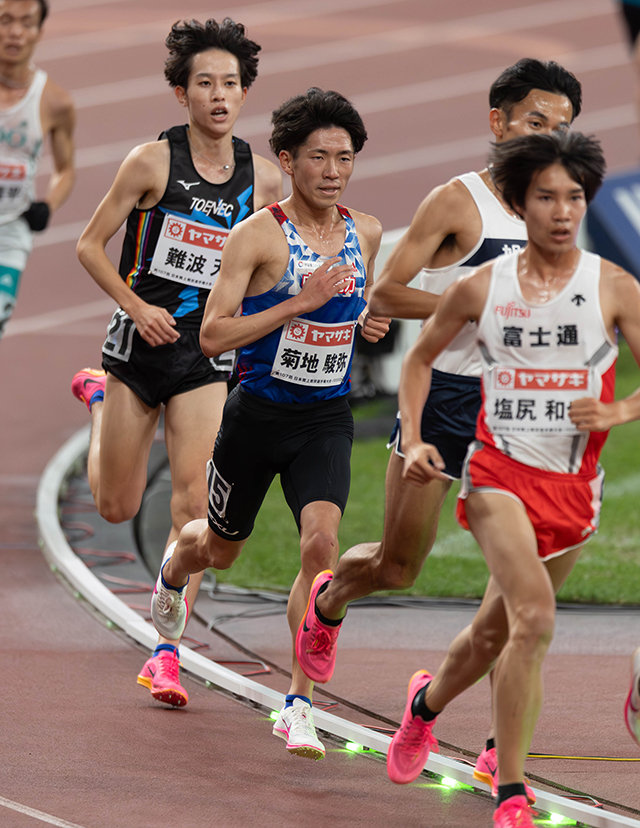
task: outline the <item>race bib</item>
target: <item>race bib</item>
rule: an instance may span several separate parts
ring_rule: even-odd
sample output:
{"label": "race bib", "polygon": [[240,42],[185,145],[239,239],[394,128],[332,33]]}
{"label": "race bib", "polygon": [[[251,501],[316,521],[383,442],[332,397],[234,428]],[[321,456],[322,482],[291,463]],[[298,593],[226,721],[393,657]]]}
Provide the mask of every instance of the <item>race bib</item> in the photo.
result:
{"label": "race bib", "polygon": [[300,385],[315,386],[338,386],[343,382],[347,374],[353,347],[356,322],[330,323],[313,322],[300,318],[293,318],[283,328],[270,376],[275,378]]}
{"label": "race bib", "polygon": [[536,369],[517,367],[496,366],[491,370],[489,387],[484,386],[485,412],[488,426],[494,434],[532,433],[579,434],[578,430],[569,418],[570,402],[583,397],[594,396],[592,375],[588,368],[574,369]]}
{"label": "race bib", "polygon": [[26,164],[16,163],[0,163],[0,207],[6,208],[10,208],[13,204],[18,203],[24,198],[27,185],[27,169]]}
{"label": "race bib", "polygon": [[226,229],[202,224],[193,220],[166,214],[162,226],[156,245],[150,268],[153,275],[194,287],[210,289],[213,285],[220,270],[222,249],[230,231]]}

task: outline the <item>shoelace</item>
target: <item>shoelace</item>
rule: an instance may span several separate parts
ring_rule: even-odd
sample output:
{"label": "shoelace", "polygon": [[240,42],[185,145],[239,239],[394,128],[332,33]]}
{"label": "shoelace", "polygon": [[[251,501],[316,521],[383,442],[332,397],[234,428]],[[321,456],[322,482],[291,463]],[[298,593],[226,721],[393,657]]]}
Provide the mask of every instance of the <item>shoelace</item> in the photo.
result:
{"label": "shoelace", "polygon": [[426,742],[431,750],[437,745],[437,740],[432,734],[430,728],[430,723],[425,723],[416,716],[407,727],[405,727],[401,733],[400,739],[403,751],[409,752],[413,755],[417,755],[423,748]]}
{"label": "shoelace", "polygon": [[312,734],[313,728],[313,724],[308,715],[310,711],[307,710],[306,706],[294,706],[291,713],[292,721],[292,727],[298,727],[306,733]]}
{"label": "shoelace", "polygon": [[334,638],[323,629],[318,629],[314,639],[308,651],[316,654],[323,653],[330,654],[334,644]]}
{"label": "shoelace", "polygon": [[166,614],[170,614],[173,609],[176,602],[176,597],[171,590],[167,590],[162,584],[158,592],[158,604],[161,611]]}
{"label": "shoelace", "polygon": [[179,678],[179,661],[175,655],[171,654],[159,659],[158,672],[163,676],[174,682],[178,682]]}

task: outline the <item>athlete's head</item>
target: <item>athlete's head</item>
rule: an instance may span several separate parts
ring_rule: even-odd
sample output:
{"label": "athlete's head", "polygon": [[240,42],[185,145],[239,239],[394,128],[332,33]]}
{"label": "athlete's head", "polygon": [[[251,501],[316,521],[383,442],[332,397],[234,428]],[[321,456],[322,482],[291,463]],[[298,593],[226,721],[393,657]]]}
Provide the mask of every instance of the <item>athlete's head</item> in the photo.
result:
{"label": "athlete's head", "polygon": [[49,12],[49,5],[48,0],[2,0],[0,3],[0,26],[12,25],[15,22],[20,21],[29,28],[40,30]]}
{"label": "athlete's head", "polygon": [[490,88],[489,97],[490,107],[503,110],[508,116],[512,107],[526,98],[533,89],[564,96],[569,100],[572,109],[571,120],[572,122],[581,112],[582,94],[581,84],[573,74],[554,61],[543,61],[525,57],[503,71]]}
{"label": "athlete's head", "polygon": [[587,205],[593,199],[603,181],[606,165],[600,142],[594,137],[571,131],[563,132],[558,131],[550,134],[522,136],[502,143],[495,143],[490,151],[489,163],[492,176],[508,205],[519,212],[524,205],[527,192],[536,174],[556,164],[561,165],[571,179],[582,187]]}
{"label": "athlete's head", "polygon": [[257,54],[261,48],[258,44],[246,37],[244,25],[236,23],[231,18],[225,18],[220,24],[214,19],[209,19],[203,24],[196,20],[175,22],[165,42],[170,54],[165,61],[164,74],[171,87],[187,88],[194,55],[212,49],[217,49],[229,52],[238,59],[242,88],[248,88],[257,76],[258,59]]}
{"label": "athlete's head", "polygon": [[354,153],[359,153],[367,139],[367,133],[360,115],[346,98],[334,91],[325,91],[313,86],[306,93],[290,98],[271,114],[273,127],[269,145],[277,157],[285,149],[295,158],[297,150],[315,130],[336,127],[344,129],[350,136]]}

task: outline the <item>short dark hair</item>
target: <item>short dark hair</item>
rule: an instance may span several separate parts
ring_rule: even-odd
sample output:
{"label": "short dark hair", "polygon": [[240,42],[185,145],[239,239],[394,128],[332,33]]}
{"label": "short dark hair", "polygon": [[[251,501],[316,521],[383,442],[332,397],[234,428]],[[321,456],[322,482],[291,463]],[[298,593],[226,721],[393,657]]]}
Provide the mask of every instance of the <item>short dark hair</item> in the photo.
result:
{"label": "short dark hair", "polygon": [[258,63],[257,53],[262,49],[259,45],[245,36],[245,27],[227,17],[220,24],[214,18],[208,19],[204,24],[196,20],[175,22],[164,42],[170,53],[165,62],[164,74],[171,87],[187,87],[194,55],[210,49],[218,49],[229,52],[237,58],[240,70],[241,84],[243,88],[248,88],[256,78]]}
{"label": "short dark hair", "polygon": [[501,109],[508,113],[513,105],[520,102],[534,89],[538,89],[567,97],[572,107],[572,122],[581,112],[582,96],[581,84],[573,74],[554,61],[542,61],[531,58],[523,58],[503,71],[490,87],[489,98],[490,107]]}
{"label": "short dark hair", "polygon": [[49,5],[47,0],[37,0],[40,8],[40,13],[39,28],[41,28],[45,20],[48,15],[49,9]]}
{"label": "short dark hair", "polygon": [[555,131],[549,134],[538,134],[518,137],[507,141],[493,144],[489,158],[489,168],[494,181],[508,205],[517,212],[524,206],[526,194],[535,174],[557,163],[563,166],[571,178],[583,188],[587,204],[592,200],[602,183],[605,174],[606,164],[600,143],[596,138],[574,131]]}
{"label": "short dark hair", "polygon": [[353,147],[354,153],[359,153],[368,137],[363,121],[354,107],[344,96],[334,91],[325,91],[313,86],[305,93],[290,98],[272,113],[272,133],[269,144],[276,157],[283,150],[289,151],[295,156],[297,150],[316,129],[335,127],[343,128],[349,133]]}

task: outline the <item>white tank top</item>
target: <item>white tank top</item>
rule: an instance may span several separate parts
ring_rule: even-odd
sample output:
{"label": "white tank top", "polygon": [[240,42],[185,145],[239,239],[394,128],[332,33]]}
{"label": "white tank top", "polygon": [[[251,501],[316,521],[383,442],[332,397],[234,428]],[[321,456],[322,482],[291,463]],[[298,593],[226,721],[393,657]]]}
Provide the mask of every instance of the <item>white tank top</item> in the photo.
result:
{"label": "white tank top", "polygon": [[34,180],[38,163],[42,149],[43,138],[40,114],[40,106],[42,94],[47,78],[47,73],[37,68],[30,86],[23,98],[16,104],[8,109],[0,110],[0,224],[8,223],[22,214],[34,199]]}
{"label": "white tank top", "polygon": [[[457,279],[499,255],[525,247],[527,239],[526,227],[523,221],[507,212],[501,203],[485,184],[478,173],[470,172],[457,177],[469,191],[478,209],[482,223],[481,234],[475,247],[460,261],[444,268],[432,269],[423,269],[420,275],[420,285],[423,290],[439,295]],[[435,360],[434,367],[441,371],[469,376],[480,376],[481,367],[476,348],[476,324],[468,323],[447,348]]]}
{"label": "white tank top", "polygon": [[595,474],[598,457],[607,436],[606,432],[580,433],[569,419],[569,406],[572,400],[588,396],[609,402],[614,398],[615,370],[618,347],[609,337],[602,316],[599,293],[601,259],[596,255],[582,250],[575,272],[560,294],[540,306],[524,301],[517,276],[518,253],[501,256],[494,262],[486,304],[478,324],[478,344],[482,362],[483,403],[477,427],[477,438],[495,447],[519,462],[553,472]]}

